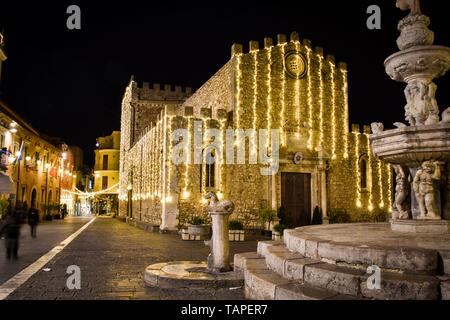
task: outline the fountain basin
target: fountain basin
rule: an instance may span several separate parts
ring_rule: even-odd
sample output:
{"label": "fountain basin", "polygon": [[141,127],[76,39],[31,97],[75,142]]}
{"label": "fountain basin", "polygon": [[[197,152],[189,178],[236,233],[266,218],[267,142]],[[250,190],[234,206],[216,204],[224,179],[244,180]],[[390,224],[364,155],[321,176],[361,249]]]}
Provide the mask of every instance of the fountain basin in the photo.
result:
{"label": "fountain basin", "polygon": [[441,123],[441,124],[421,126],[414,126],[388,130],[371,135],[370,138],[374,154],[382,160],[392,164],[396,164],[405,165],[411,167],[419,167],[423,162],[431,160],[436,161],[442,161],[447,162],[450,158],[450,123]]}
{"label": "fountain basin", "polygon": [[399,52],[392,55],[385,60],[386,73],[394,80],[408,82],[415,78],[425,78],[431,80],[444,75],[450,69],[450,48],[445,46],[437,46],[432,45],[428,46],[416,46]]}

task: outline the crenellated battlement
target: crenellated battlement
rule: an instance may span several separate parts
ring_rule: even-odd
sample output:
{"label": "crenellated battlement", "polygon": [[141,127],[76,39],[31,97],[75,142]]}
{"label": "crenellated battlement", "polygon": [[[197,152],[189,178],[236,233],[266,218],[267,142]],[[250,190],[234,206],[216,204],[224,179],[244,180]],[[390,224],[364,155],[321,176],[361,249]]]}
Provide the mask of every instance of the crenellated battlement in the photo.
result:
{"label": "crenellated battlement", "polygon": [[174,86],[167,84],[162,85],[158,83],[151,84],[148,82],[143,82],[140,86],[137,82],[133,82],[133,90],[135,94],[134,96],[141,100],[155,100],[159,101],[174,100],[178,100],[183,101],[192,95],[193,91],[191,87]]}
{"label": "crenellated battlement", "polygon": [[231,56],[242,55],[253,53],[256,51],[261,51],[273,47],[287,45],[291,43],[294,44],[299,44],[308,50],[311,50],[319,59],[322,58],[331,63],[335,65],[343,71],[347,71],[347,64],[344,62],[340,62],[336,63],[334,55],[328,54],[325,57],[324,51],[322,47],[317,47],[313,48],[311,40],[304,38],[302,42],[298,33],[294,31],[290,34],[288,42],[288,37],[284,34],[277,34],[276,42],[270,37],[265,37],[263,40],[263,46],[261,47],[259,41],[254,40],[250,40],[248,46],[248,50],[245,51],[243,45],[239,43],[234,43],[231,48]]}

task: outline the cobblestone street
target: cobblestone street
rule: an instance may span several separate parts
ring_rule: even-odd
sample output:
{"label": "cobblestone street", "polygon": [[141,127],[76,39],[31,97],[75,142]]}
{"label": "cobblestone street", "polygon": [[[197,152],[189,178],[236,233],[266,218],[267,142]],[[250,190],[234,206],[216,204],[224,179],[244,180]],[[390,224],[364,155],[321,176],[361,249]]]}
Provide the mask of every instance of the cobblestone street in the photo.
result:
{"label": "cobblestone street", "polygon": [[[10,295],[7,299],[50,299],[130,299],[147,300],[170,299],[176,300],[187,299],[243,299],[243,289],[232,290],[225,288],[214,290],[183,291],[163,290],[144,287],[143,272],[148,265],[155,263],[176,260],[205,260],[210,250],[201,242],[186,242],[181,240],[179,235],[153,233],[149,233],[111,218],[96,218],[98,219],[85,230],[59,254],[44,267],[52,270],[47,272],[41,270],[34,275],[23,285]],[[81,290],[69,290],[66,286],[67,275],[65,270],[72,265],[78,265],[81,270]],[[240,243],[231,243],[231,254],[256,250],[256,240]],[[80,221],[76,218],[59,225],[54,225],[55,231],[58,227],[62,234],[70,225],[75,229],[81,226]],[[22,255],[26,254],[26,243],[23,243]],[[41,238],[45,238],[42,229]],[[61,241],[65,237],[61,235]]]}

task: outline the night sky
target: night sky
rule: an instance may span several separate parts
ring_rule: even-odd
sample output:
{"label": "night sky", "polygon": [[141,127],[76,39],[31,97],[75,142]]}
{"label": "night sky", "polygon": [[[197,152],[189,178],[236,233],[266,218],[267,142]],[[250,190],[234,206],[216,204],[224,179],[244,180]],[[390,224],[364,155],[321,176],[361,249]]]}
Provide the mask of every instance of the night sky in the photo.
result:
{"label": "night sky", "polygon": [[[318,0],[309,2],[303,0],[255,2],[245,0],[237,1],[182,2],[166,1],[72,1],[32,1],[0,4],[0,25],[4,31],[8,58],[3,67],[0,89],[3,99],[38,130],[49,135],[60,137],[68,143],[78,145],[84,149],[87,164],[92,162],[95,138],[120,129],[120,106],[124,89],[133,73],[136,80],[198,88],[229,59],[231,46],[234,42],[244,44],[244,50],[248,50],[248,40],[259,40],[261,46],[264,37],[276,38],[277,34],[298,31],[301,39],[309,38],[315,46],[322,46],[327,54],[335,54],[337,61],[347,61],[349,69],[349,98],[351,123],[369,124],[375,121],[383,121],[388,128],[393,122],[403,121],[405,100],[403,94],[404,84],[394,82],[384,73],[383,60],[396,51],[397,22],[407,14],[395,8],[395,0],[347,1]],[[436,33],[435,44],[449,45],[447,0],[425,0],[421,10],[432,19],[431,29]],[[82,31],[71,31],[66,28],[66,8],[72,4],[80,5],[82,12]],[[450,75],[436,81],[438,87],[437,98],[441,111],[450,106]],[[366,9],[371,4],[378,4],[382,10],[382,30],[368,30]]]}

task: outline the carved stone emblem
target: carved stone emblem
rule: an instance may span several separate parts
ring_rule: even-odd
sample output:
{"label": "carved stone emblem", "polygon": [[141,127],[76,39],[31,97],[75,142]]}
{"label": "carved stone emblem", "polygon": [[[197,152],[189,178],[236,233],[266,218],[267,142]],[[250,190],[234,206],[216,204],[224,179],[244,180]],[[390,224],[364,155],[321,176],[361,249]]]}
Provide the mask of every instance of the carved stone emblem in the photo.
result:
{"label": "carved stone emblem", "polygon": [[297,51],[290,51],[285,54],[284,64],[286,73],[287,73],[289,77],[296,79],[300,79],[304,77],[306,75],[307,71],[307,63],[306,59],[303,54]]}

